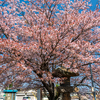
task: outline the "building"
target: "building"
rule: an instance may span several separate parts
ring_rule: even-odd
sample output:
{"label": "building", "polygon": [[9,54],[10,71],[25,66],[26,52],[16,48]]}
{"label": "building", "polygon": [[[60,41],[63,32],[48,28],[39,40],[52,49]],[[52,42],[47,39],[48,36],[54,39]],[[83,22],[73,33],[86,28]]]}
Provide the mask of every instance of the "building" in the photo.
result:
{"label": "building", "polygon": [[0,100],[4,100],[4,96],[5,96],[3,92],[2,91],[2,86],[0,86]]}
{"label": "building", "polygon": [[23,100],[23,97],[30,97],[31,99],[32,100],[37,100],[37,96],[36,98],[37,92],[34,90],[31,90],[27,91],[18,91],[16,94],[16,100]]}

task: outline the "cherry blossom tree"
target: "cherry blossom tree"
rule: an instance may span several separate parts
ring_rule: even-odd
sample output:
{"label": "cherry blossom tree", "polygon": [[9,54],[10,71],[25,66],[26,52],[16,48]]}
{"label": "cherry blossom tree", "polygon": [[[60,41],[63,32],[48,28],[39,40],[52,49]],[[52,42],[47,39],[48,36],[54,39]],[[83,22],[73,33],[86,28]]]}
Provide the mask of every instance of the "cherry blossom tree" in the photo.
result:
{"label": "cherry blossom tree", "polygon": [[27,0],[23,1],[13,0],[6,0],[0,2],[0,74],[1,72],[0,79],[0,83],[5,86],[13,82],[16,88],[23,85],[23,83],[27,83],[30,85],[26,88],[33,88],[37,86],[41,86],[45,88],[45,89],[49,94],[48,96],[49,100],[55,100],[58,96],[54,96],[54,86],[56,82],[62,82],[63,78],[58,77],[58,78],[54,77],[53,74],[58,67],[65,67],[66,69],[70,69],[70,71],[77,72],[82,76],[77,79],[77,83],[79,82],[81,83],[87,79],[88,81],[90,78],[90,74],[88,64],[92,64],[95,81],[98,83],[100,79],[98,76],[100,75],[100,65],[99,67],[100,61],[100,27],[99,29],[100,23],[100,15],[99,8],[92,12],[90,9],[91,3],[90,5],[89,0],[56,0]]}

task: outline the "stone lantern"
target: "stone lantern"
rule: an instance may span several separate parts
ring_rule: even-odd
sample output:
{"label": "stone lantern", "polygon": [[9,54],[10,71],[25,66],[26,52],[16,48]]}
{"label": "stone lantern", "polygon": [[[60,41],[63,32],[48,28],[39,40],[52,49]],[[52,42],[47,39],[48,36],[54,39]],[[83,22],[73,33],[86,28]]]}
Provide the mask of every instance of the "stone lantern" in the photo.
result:
{"label": "stone lantern", "polygon": [[74,89],[71,85],[70,87],[70,77],[79,76],[79,75],[80,74],[76,73],[73,72],[69,70],[71,69],[62,68],[64,67],[60,67],[58,68],[54,71],[53,76],[56,77],[65,78],[58,88],[60,91],[61,94],[62,92],[62,100],[71,100],[70,93],[74,91]]}

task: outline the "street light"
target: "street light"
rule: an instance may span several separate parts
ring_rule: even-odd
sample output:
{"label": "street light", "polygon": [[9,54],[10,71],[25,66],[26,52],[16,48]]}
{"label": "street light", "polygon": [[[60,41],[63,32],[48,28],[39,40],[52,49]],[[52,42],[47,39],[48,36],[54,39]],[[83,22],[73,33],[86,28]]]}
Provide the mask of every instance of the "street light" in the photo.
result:
{"label": "street light", "polygon": [[91,64],[89,64],[90,68],[91,77],[92,87],[91,89],[94,97],[94,100],[96,100],[96,95],[94,85],[93,76],[92,71]]}

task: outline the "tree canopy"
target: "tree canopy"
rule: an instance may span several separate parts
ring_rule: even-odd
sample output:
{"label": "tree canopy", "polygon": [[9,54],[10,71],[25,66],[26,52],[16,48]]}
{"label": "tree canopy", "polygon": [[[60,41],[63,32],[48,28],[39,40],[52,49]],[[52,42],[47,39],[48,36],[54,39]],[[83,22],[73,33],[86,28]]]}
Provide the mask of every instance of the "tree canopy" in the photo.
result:
{"label": "tree canopy", "polygon": [[[100,13],[98,7],[95,11],[91,11],[90,8],[91,5],[88,0],[32,0],[27,0],[23,1],[15,0],[5,0],[0,2],[0,74],[0,82],[5,87],[12,82],[14,82],[14,88],[18,88],[18,87],[23,85],[23,83],[28,83],[27,88],[33,88],[41,86],[45,88],[49,93],[49,100],[54,100],[54,84],[57,82],[61,82],[65,77],[62,78],[53,76],[55,69],[62,67],[69,69],[73,72],[77,72],[81,75],[76,79],[77,83],[88,82],[85,80],[90,80],[90,70],[88,66],[91,62],[93,70],[94,79],[98,86],[97,87],[99,90],[100,77],[99,79],[100,71],[100,17]],[[72,82],[74,85],[74,78]]]}

